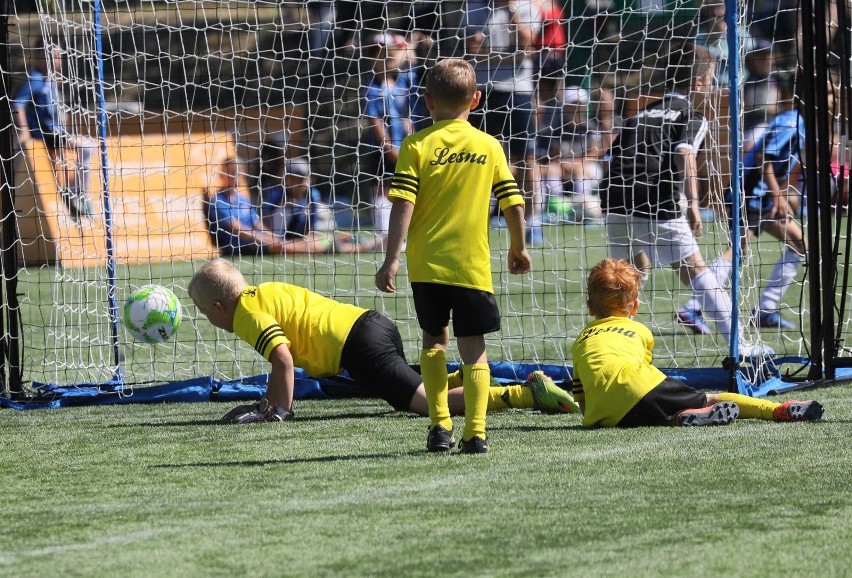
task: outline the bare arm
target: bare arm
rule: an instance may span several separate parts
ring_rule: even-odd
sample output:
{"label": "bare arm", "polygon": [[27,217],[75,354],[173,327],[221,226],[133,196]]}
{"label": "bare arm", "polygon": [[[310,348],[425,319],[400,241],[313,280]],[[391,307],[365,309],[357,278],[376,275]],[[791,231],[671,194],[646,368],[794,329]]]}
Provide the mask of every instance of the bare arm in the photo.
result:
{"label": "bare arm", "polygon": [[506,221],[510,236],[510,246],[508,254],[508,266],[510,274],[521,274],[529,272],[531,268],[531,260],[525,246],[525,232],[524,209],[523,205],[514,205],[504,210],[503,214]]}
{"label": "bare arm", "polygon": [[394,161],[398,158],[399,150],[393,146],[391,138],[386,126],[382,120],[377,118],[368,118],[369,129],[384,154]]}
{"label": "bare arm", "polygon": [[378,289],[387,293],[394,293],[396,288],[394,282],[399,266],[399,259],[405,239],[407,235],[415,204],[402,199],[394,199],[390,217],[386,254],[384,262],[375,277],[375,282]]}
{"label": "bare arm", "polygon": [[700,213],[698,176],[696,155],[691,147],[682,146],[677,149],[677,159],[678,159],[684,174],[684,192],[687,204],[687,218],[694,235],[699,239],[703,234],[703,225]]}
{"label": "bare arm", "polygon": [[282,253],[286,252],[284,243],[262,225],[258,228],[248,227],[242,226],[240,222],[235,218],[231,218],[229,225],[231,232],[244,241],[257,244],[258,246],[268,247],[270,251],[275,252]]}
{"label": "bare arm", "polygon": [[[796,162],[792,168],[788,176],[787,181],[787,186],[794,188],[799,196],[801,193],[799,184],[802,179],[802,166],[800,162]],[[838,172],[838,180],[842,177]],[[849,169],[847,164],[846,169],[847,173]]]}
{"label": "bare arm", "polygon": [[279,405],[291,413],[294,393],[295,365],[289,347],[282,343],[275,347],[270,356],[271,370],[266,397],[270,405]]}
{"label": "bare arm", "polygon": [[276,235],[261,222],[257,227],[248,227],[241,225],[238,219],[232,218],[229,224],[230,231],[242,240],[267,248],[267,252],[287,254],[326,252],[331,246],[328,241],[313,235],[296,239],[284,239]]}

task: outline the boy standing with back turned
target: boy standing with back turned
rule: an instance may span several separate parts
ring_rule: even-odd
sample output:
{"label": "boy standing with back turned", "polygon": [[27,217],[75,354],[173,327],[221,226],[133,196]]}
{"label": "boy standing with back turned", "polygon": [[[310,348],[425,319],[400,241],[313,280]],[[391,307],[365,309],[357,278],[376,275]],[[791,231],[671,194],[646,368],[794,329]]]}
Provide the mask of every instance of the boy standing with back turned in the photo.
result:
{"label": "boy standing with back turned", "polygon": [[435,124],[404,139],[388,196],[394,204],[391,213],[386,259],[376,275],[376,285],[383,292],[394,292],[400,254],[407,235],[408,268],[418,320],[424,336],[420,363],[431,423],[427,440],[428,451],[447,451],[454,442],[448,402],[448,376],[445,353],[449,340],[448,324],[451,315],[463,367],[465,422],[460,446],[461,453],[487,453],[485,421],[490,377],[483,335],[500,330],[500,316],[493,290],[488,229],[490,196],[494,194],[505,217],[510,236],[508,268],[513,275],[529,272],[531,263],[524,241],[524,198],[510,170],[501,145],[495,138],[472,127],[467,119],[470,111],[478,106],[481,96],[472,66],[462,59],[448,59],[438,62],[427,74],[425,100]]}

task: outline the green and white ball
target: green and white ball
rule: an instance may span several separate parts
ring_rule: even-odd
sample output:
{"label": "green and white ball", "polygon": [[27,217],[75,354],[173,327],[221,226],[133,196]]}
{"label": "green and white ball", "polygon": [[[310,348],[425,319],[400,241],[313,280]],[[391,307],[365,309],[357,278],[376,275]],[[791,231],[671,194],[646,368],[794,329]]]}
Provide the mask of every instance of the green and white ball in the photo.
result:
{"label": "green and white ball", "polygon": [[132,293],[127,299],[124,306],[123,315],[124,323],[129,333],[138,340],[150,344],[163,343],[174,335],[180,326],[181,316],[181,308],[180,303],[175,294],[168,288],[157,285],[145,285]]}

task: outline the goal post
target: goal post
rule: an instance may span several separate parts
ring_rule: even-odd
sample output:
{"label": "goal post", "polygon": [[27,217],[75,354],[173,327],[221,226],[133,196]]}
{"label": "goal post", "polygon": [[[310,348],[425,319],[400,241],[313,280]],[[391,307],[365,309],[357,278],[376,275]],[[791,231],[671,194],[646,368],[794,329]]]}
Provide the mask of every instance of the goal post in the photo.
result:
{"label": "goal post", "polygon": [[[489,2],[418,2],[406,3],[252,0],[203,1],[69,0],[62,2],[0,0],[0,57],[5,84],[0,97],[0,156],[4,167],[2,273],[3,379],[11,396],[39,395],[43,385],[100,388],[131,396],[134,389],[207,377],[228,382],[264,374],[268,366],[249,346],[211,326],[192,306],[185,287],[201,263],[221,253],[207,218],[209,203],[223,183],[224,162],[235,158],[238,188],[273,228],[296,206],[272,195],[290,177],[308,178],[319,209],[312,234],[322,252],[230,256],[251,283],[278,280],[302,285],[330,297],[384,313],[400,327],[408,360],[419,359],[420,336],[404,262],[395,295],[380,294],[372,284],[382,260],[381,239],[386,203],[381,194],[383,165],[371,162],[373,120],[387,121],[389,109],[378,115],[366,92],[374,86],[393,113],[423,127],[422,78],[425,68],[442,57],[480,58],[479,74],[488,75],[487,63],[510,57],[529,63],[535,83],[533,157],[510,158],[529,205],[528,225],[541,233],[530,247],[533,272],[511,277],[506,268],[508,233],[496,215],[490,229],[495,290],[502,317],[502,331],[487,337],[488,358],[506,367],[545,366],[569,374],[572,342],[588,321],[585,273],[609,251],[598,197],[605,182],[609,147],[626,119],[664,94],[665,54],[673,40],[705,38],[728,66],[708,95],[689,94],[710,125],[699,162],[705,235],[698,241],[703,257],[711,263],[741,236],[736,216],[743,194],[743,155],[771,120],[776,76],[793,72],[816,79],[800,99],[828,99],[820,80],[832,80],[840,95],[836,122],[807,120],[804,211],[795,216],[809,236],[807,263],[783,279],[785,245],[764,233],[741,255],[735,242],[731,280],[723,282],[734,303],[734,329],[758,355],[755,364],[725,361],[743,354],[715,333],[698,333],[676,316],[690,301],[691,291],[671,269],[653,269],[643,289],[639,318],[655,334],[655,363],[677,375],[697,375],[696,383],[758,395],[795,386],[849,366],[847,285],[849,230],[847,196],[824,192],[832,160],[845,167],[848,71],[827,65],[829,48],[802,55],[795,42],[777,32],[766,45],[748,41],[745,30],[782,30],[797,13],[747,14],[733,1],[677,2],[536,1],[532,45],[482,57],[482,50],[497,50]],[[157,347],[135,342],[119,322],[122,302],[135,289],[150,282],[170,287],[184,304],[185,319],[175,339]],[[52,146],[38,138],[19,141],[21,101],[35,76],[53,83],[56,114],[76,146]],[[810,21],[814,30],[839,29],[821,41],[843,49],[848,68],[850,27],[845,9]],[[767,289],[785,283],[777,310],[794,328],[756,327],[755,318]],[[766,78],[747,68],[760,50],[775,62]],[[727,217],[724,197],[734,189],[734,220]],[[720,17],[728,31],[712,37]],[[471,120],[493,112],[486,104]],[[723,16],[708,9],[721,4]]]}

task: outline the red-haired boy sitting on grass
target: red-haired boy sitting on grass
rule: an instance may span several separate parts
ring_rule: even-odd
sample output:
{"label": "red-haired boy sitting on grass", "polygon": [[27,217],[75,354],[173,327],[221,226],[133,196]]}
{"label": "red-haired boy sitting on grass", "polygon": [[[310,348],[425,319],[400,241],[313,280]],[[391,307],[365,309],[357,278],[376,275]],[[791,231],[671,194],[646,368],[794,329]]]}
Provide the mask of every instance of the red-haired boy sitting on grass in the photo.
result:
{"label": "red-haired boy sitting on grass", "polygon": [[738,417],[778,421],[816,421],[823,417],[823,408],[818,402],[793,400],[779,403],[732,393],[706,394],[691,388],[679,380],[668,377],[652,364],[653,337],[648,328],[633,319],[640,306],[638,295],[642,280],[642,274],[627,261],[608,258],[593,266],[588,277],[588,311],[596,319],[585,327],[573,345],[573,394],[583,413],[583,427],[630,427],[660,425],[694,426],[728,424]]}

